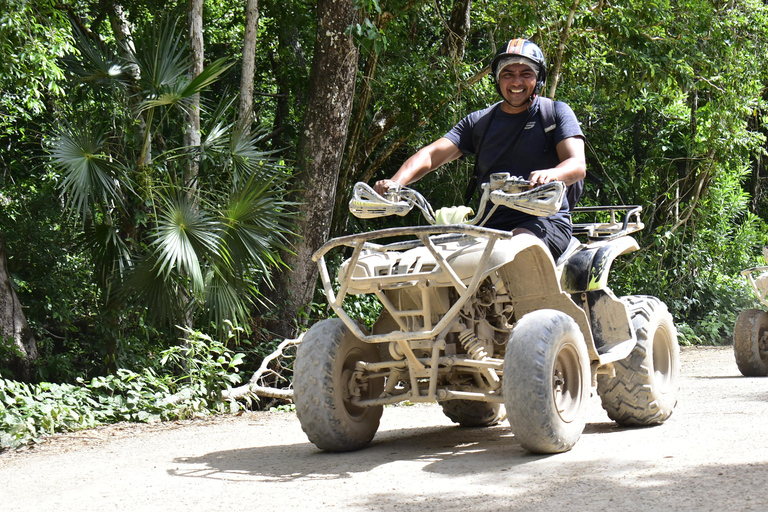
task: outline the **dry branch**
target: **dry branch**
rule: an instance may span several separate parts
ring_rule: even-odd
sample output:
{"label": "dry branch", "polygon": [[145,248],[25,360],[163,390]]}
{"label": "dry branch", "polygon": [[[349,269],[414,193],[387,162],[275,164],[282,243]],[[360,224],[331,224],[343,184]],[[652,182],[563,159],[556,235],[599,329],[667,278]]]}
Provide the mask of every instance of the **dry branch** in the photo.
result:
{"label": "dry branch", "polygon": [[298,345],[304,336],[303,332],[298,338],[292,339],[284,339],[273,353],[264,358],[258,370],[256,371],[247,384],[223,392],[222,397],[225,400],[236,400],[250,395],[254,395],[268,398],[289,399],[293,399],[293,389],[263,386],[258,383],[268,374],[280,375],[269,367],[271,362],[285,355],[284,352],[286,348]]}
{"label": "dry branch", "polygon": [[[296,346],[301,342],[304,334],[302,333],[297,339],[287,339],[282,342],[273,353],[264,358],[259,368],[250,379],[248,384],[222,392],[222,399],[228,401],[232,402],[238,399],[250,396],[257,396],[269,398],[284,399],[293,399],[293,389],[287,388],[279,388],[260,385],[259,383],[262,379],[271,374],[281,379],[281,375],[270,367],[271,362],[282,356],[285,356],[284,352],[287,347]],[[187,387],[161,401],[165,405],[177,404],[190,398],[193,394],[192,389]]]}

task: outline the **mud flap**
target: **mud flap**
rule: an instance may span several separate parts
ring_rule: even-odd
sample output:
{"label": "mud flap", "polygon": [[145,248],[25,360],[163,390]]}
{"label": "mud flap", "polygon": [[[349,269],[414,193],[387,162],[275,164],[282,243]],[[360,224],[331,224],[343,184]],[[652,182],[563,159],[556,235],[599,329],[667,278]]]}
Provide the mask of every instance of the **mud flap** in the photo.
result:
{"label": "mud flap", "polygon": [[622,301],[615,297],[609,289],[591,291],[586,294],[593,337],[597,351],[600,356],[600,363],[603,364],[622,359],[628,356],[636,344],[636,337],[626,305]]}

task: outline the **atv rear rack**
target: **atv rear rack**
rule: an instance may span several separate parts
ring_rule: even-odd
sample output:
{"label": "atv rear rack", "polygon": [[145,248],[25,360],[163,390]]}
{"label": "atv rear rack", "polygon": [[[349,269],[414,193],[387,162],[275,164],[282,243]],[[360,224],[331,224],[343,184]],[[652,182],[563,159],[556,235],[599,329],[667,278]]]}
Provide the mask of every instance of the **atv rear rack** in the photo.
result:
{"label": "atv rear rack", "polygon": [[[608,222],[573,223],[573,236],[584,235],[591,241],[606,241],[615,239],[645,229],[640,217],[642,206],[636,205],[621,205],[617,206],[576,207],[572,210],[572,214],[592,213],[596,217],[608,215]],[[618,219],[623,211],[624,218]]]}

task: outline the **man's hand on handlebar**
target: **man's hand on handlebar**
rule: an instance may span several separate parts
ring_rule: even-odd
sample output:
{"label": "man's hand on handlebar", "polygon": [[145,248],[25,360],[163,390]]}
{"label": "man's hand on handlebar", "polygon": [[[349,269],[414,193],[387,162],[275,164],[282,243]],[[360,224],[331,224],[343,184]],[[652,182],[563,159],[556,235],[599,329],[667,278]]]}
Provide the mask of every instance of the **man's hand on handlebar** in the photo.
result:
{"label": "man's hand on handlebar", "polygon": [[528,179],[531,188],[549,183],[549,182],[561,180],[559,173],[554,169],[545,169],[531,172]]}
{"label": "man's hand on handlebar", "polygon": [[399,182],[388,179],[384,179],[376,182],[374,186],[374,191],[380,195],[385,196],[389,190],[393,188],[397,190],[403,187]]}

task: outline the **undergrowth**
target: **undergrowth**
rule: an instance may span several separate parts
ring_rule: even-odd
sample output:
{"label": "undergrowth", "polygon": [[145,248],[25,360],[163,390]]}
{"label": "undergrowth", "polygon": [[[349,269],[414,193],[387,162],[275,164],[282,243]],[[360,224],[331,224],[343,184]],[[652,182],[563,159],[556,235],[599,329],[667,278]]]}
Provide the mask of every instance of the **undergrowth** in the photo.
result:
{"label": "undergrowth", "polygon": [[114,374],[85,381],[79,378],[76,384],[56,384],[50,383],[30,384],[0,379],[0,450],[19,448],[37,442],[41,436],[123,421],[138,422],[151,422],[190,418],[220,412],[234,412],[242,406],[236,402],[224,402],[222,392],[241,382],[238,366],[243,362],[243,354],[233,352],[222,343],[214,340],[199,332],[192,332],[183,345],[173,347],[163,352],[161,362],[162,373],[152,369],[145,369],[140,374],[123,368]]}

